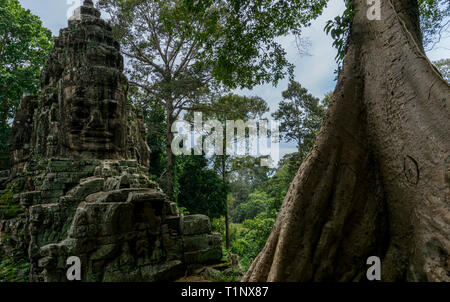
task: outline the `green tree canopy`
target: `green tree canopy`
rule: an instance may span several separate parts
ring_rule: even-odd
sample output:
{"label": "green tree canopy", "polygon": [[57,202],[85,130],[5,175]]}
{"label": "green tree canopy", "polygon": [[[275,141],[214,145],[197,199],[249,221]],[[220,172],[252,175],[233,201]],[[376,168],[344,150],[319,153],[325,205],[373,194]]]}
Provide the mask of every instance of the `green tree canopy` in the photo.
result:
{"label": "green tree canopy", "polygon": [[178,205],[184,207],[192,214],[203,214],[213,218],[221,216],[225,214],[227,196],[228,192],[228,185],[217,175],[215,171],[208,168],[208,160],[203,156],[179,156],[177,159],[177,184],[178,182],[177,191],[178,191],[177,200]]}
{"label": "green tree canopy", "polygon": [[44,65],[49,52],[52,46],[52,38],[50,30],[43,27],[40,19],[29,11],[21,7],[18,0],[0,0],[0,105],[1,126],[6,126],[9,119],[14,117],[15,111],[24,93],[33,94],[39,90],[39,82],[40,70]]}
{"label": "green tree canopy", "polygon": [[[431,50],[441,39],[443,33],[448,32],[450,25],[450,2],[447,0],[417,0],[419,10],[420,26],[423,47],[428,50]],[[354,9],[352,0],[345,0],[346,4],[346,9],[341,16],[336,16],[333,20],[329,20],[325,27],[325,32],[330,35],[334,40],[333,45],[338,51],[336,58],[338,65],[338,69],[334,72],[338,74],[341,68],[341,64],[345,56],[347,48],[348,38],[350,34],[350,28],[354,16],[356,12]]]}
{"label": "green tree canopy", "polygon": [[292,74],[293,66],[287,61],[285,51],[275,38],[291,32],[300,33],[301,29],[320,14],[327,0],[270,0],[251,1],[243,0],[206,0],[202,1],[184,0],[99,0],[99,7],[110,14],[115,34],[122,45],[124,54],[129,58],[131,84],[140,87],[148,94],[148,98],[162,103],[166,111],[167,121],[166,141],[167,157],[168,195],[172,194],[174,156],[171,150],[172,135],[170,129],[172,124],[184,110],[194,110],[199,108],[198,104],[209,103],[211,94],[220,91],[223,86],[230,88],[243,87],[250,88],[255,85],[270,82],[276,83],[288,74]]}
{"label": "green tree canopy", "polygon": [[[221,122],[225,130],[226,120],[240,120],[247,121],[251,119],[257,119],[262,117],[269,109],[266,102],[262,98],[254,96],[250,97],[239,96],[234,94],[230,94],[213,101],[210,105],[203,108],[206,119],[215,119]],[[223,155],[214,155],[212,158],[213,166],[216,172],[220,174],[224,183],[228,184],[233,183],[232,178],[238,174],[238,170],[249,172],[249,169],[242,169],[244,166],[250,164],[253,168],[258,159],[249,156],[238,158],[226,154],[226,137],[224,134],[223,149]],[[226,204],[225,214],[226,238],[226,246],[228,250],[231,245],[231,240],[229,228],[229,205]],[[260,167],[253,170],[250,177],[255,176],[259,177],[268,172],[267,167]],[[187,119],[192,119],[192,112],[187,115]],[[245,140],[247,136],[236,138],[239,140]],[[240,173],[241,179],[245,179],[244,175]],[[239,186],[230,186],[235,190]],[[233,198],[234,197],[236,192],[232,191]],[[236,198],[229,199],[236,202]],[[234,206],[231,202],[230,206]]]}
{"label": "green tree canopy", "polygon": [[436,67],[438,68],[442,75],[445,80],[449,83],[450,83],[450,58],[446,58],[448,59],[444,59],[433,62]]}
{"label": "green tree canopy", "polygon": [[271,115],[281,122],[280,127],[280,131],[284,140],[288,141],[296,141],[298,152],[301,158],[304,158],[312,146],[314,142],[317,132],[319,129],[326,109],[320,104],[320,100],[314,97],[304,88],[297,82],[291,80],[287,90],[283,92],[283,98],[284,100],[279,103],[279,109]]}
{"label": "green tree canopy", "polygon": [[422,33],[422,38],[425,49],[432,49],[441,39],[442,33],[448,32],[450,24],[450,2],[447,0],[419,0],[420,20],[420,25]]}

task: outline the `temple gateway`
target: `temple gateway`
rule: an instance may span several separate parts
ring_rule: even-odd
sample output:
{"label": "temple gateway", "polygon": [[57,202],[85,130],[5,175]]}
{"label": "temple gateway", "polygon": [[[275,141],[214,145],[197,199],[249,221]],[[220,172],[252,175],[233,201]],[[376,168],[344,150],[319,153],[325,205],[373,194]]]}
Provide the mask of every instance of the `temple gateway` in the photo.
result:
{"label": "temple gateway", "polygon": [[23,265],[30,281],[67,281],[67,258],[75,256],[81,260],[81,280],[86,281],[146,281],[175,280],[185,275],[187,271],[212,263],[218,263],[222,257],[222,236],[212,232],[209,218],[202,215],[181,216],[175,203],[168,200],[156,183],[148,178],[150,150],[145,140],[145,129],[142,115],[127,103],[128,80],[123,73],[123,60],[118,42],[114,40],[111,27],[100,17],[100,13],[89,0],[76,10],[67,28],[61,30],[41,76],[41,94],[34,96],[25,96],[20,104],[13,126],[11,170],[0,172],[0,196],[7,198],[10,206],[0,217],[0,258],[8,257]]}

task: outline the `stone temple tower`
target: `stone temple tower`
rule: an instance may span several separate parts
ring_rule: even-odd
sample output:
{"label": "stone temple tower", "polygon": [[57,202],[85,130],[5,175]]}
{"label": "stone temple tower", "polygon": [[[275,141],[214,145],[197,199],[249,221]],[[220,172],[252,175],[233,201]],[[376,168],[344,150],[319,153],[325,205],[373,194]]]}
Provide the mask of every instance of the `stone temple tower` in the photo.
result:
{"label": "stone temple tower", "polygon": [[[36,97],[27,97],[22,103],[16,119],[17,126],[11,145],[13,166],[25,161],[30,157],[39,158],[49,158],[54,157],[74,159],[119,159],[136,158],[143,166],[148,166],[150,151],[142,135],[143,125],[142,120],[138,119],[127,103],[127,94],[128,82],[123,73],[123,58],[120,52],[120,45],[113,39],[111,27],[100,16],[100,12],[93,5],[92,1],[84,1],[83,5],[75,10],[74,16],[69,19],[69,27],[61,30],[54,42],[54,47],[48,59],[46,68],[42,71],[41,78],[42,93]],[[28,127],[26,133],[19,133],[24,126]]]}
{"label": "stone temple tower", "polygon": [[127,80],[123,73],[123,61],[118,43],[114,40],[111,27],[100,18],[100,13],[90,1],[84,1],[69,21],[69,28],[62,29],[41,75],[42,92],[37,96],[28,96],[23,98],[14,121],[11,145],[13,166],[10,172],[0,170],[0,202],[0,227],[0,260],[9,259],[26,267],[23,271],[31,281],[67,281],[67,258],[74,257],[80,258],[82,281],[147,281],[172,280],[184,276],[187,269],[208,263],[217,263],[222,257],[221,234],[212,233],[209,218],[202,215],[181,216],[175,203],[167,199],[156,183],[148,178],[149,149],[145,141],[145,129],[142,121],[127,102]]}

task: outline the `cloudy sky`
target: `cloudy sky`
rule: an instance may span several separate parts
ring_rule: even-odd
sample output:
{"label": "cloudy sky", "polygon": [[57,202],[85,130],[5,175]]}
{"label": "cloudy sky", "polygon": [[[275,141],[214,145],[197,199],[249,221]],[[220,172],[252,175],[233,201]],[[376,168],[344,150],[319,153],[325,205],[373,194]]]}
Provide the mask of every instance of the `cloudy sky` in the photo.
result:
{"label": "cloudy sky", "polygon": [[[289,61],[295,64],[295,80],[299,82],[315,96],[321,98],[328,92],[333,90],[335,85],[335,76],[333,72],[337,67],[334,59],[336,55],[336,51],[332,46],[332,39],[324,33],[323,29],[327,21],[342,13],[345,7],[344,0],[330,0],[328,6],[322,15],[318,19],[313,22],[311,27],[304,30],[303,37],[310,41],[310,46],[308,50],[310,55],[303,56],[299,54],[294,37],[290,36],[282,37],[279,40],[286,50]],[[19,0],[22,6],[31,10],[31,12],[40,17],[44,26],[52,30],[54,36],[58,35],[60,29],[67,26],[67,17],[80,0]],[[258,86],[251,90],[236,91],[236,93],[247,95],[257,95],[265,99],[269,104],[272,112],[277,109],[277,105],[281,99],[281,92],[287,88],[287,80],[280,82],[277,86],[267,85]],[[429,57],[432,61],[450,57],[450,36],[440,41],[433,50],[427,53]],[[281,156],[287,153],[294,152],[296,148],[293,144],[282,143],[281,148]]]}

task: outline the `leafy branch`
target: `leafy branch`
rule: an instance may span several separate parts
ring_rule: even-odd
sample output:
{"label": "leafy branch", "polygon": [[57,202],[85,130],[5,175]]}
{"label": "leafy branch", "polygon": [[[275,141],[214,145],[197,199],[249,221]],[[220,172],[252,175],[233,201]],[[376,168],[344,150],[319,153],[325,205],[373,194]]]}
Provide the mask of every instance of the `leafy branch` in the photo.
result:
{"label": "leafy branch", "polygon": [[340,72],[345,55],[347,50],[348,42],[348,38],[350,34],[351,26],[356,11],[353,7],[352,1],[348,0],[346,3],[346,9],[342,16],[338,16],[333,19],[335,20],[329,20],[326,25],[324,29],[326,34],[330,34],[334,41],[332,45],[338,50],[338,52],[335,59],[338,64],[338,68],[335,72],[337,75]]}

